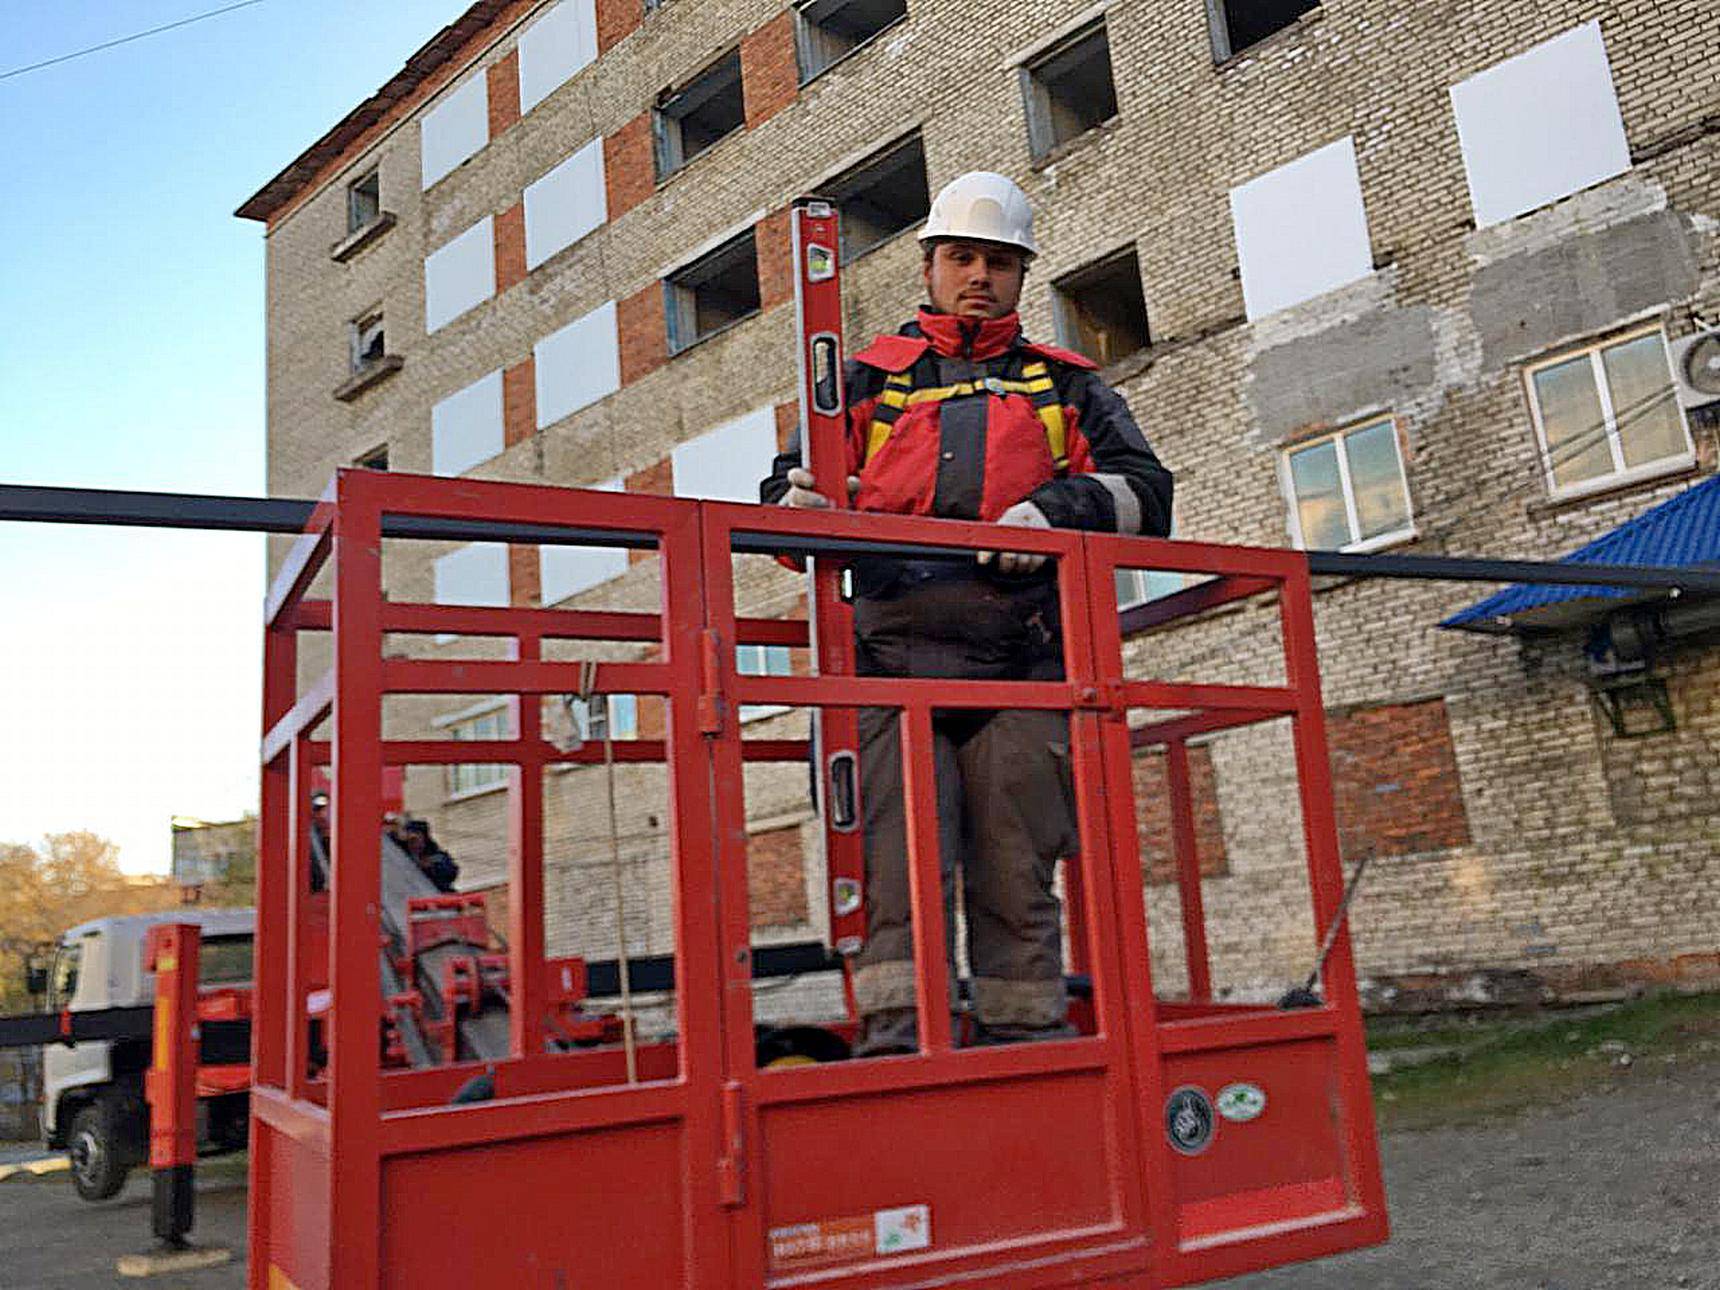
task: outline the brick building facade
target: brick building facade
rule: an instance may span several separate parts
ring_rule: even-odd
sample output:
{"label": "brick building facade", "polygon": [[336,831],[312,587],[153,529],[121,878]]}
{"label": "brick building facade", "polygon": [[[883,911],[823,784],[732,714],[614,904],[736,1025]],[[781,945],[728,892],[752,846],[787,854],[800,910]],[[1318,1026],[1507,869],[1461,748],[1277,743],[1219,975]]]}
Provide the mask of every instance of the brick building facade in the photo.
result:
{"label": "brick building facade", "polygon": [[[846,214],[848,335],[894,329],[919,299],[916,229],[931,190],[968,168],[1004,170],[1035,199],[1042,247],[1021,304],[1028,334],[1080,346],[1101,360],[1177,478],[1177,536],[1218,542],[1555,557],[1714,473],[1715,421],[1674,401],[1668,346],[1720,318],[1720,55],[1702,4],[1559,0],[1532,8],[1479,0],[1405,7],[1366,0],[1243,6],[1220,0],[818,0],[495,0],[475,5],[239,211],[267,224],[269,488],[272,495],[313,495],[340,465],[740,499],[794,421],[787,203],[806,190],[835,195]],[[1482,591],[1455,584],[1347,579],[1319,587],[1316,602],[1345,855],[1376,860],[1354,912],[1359,966],[1384,1001],[1428,985],[1572,990],[1632,978],[1720,974],[1719,650],[1683,641],[1660,663],[1675,728],[1623,739],[1597,714],[1579,632],[1499,639],[1436,629]],[[1285,730],[1267,726],[1213,738],[1191,760],[1216,984],[1241,996],[1275,991],[1304,973],[1313,953]],[[660,773],[618,768],[620,886],[614,883],[601,770],[553,771],[549,788],[551,952],[612,953],[621,920],[633,953],[666,950],[670,927]],[[385,576],[394,599],[655,608],[655,561],[633,553],[416,545],[390,555]],[[764,939],[816,932],[824,903],[802,773],[750,771],[755,925]],[[1164,678],[1272,682],[1274,611],[1259,606],[1133,641],[1130,668]],[[480,888],[505,874],[505,781],[465,766],[411,774],[407,794]],[[1138,770],[1146,900],[1165,989],[1182,979],[1158,765],[1144,754]],[[471,738],[504,734],[492,705],[435,700],[389,710],[395,727]],[[738,564],[743,609],[777,617],[805,612],[799,582],[765,560]],[[615,734],[648,733],[662,718],[644,700],[607,711]],[[748,713],[752,733],[801,734],[802,716]],[[484,656],[480,642],[422,642],[397,647]],[[801,666],[790,653],[757,650],[751,671]],[[1119,589],[1127,603],[1166,590],[1163,574]]]}

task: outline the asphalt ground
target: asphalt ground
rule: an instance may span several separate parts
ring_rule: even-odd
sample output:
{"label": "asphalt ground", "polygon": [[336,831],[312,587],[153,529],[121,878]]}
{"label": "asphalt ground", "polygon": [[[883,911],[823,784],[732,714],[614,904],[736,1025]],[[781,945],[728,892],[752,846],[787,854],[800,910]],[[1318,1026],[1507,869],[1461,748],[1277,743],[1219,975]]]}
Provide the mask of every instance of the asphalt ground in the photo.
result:
{"label": "asphalt ground", "polygon": [[[1227,1290],[1720,1290],[1720,1053],[1705,1048],[1691,1054],[1645,1057],[1604,1084],[1574,1098],[1449,1127],[1392,1130],[1381,1141],[1394,1235],[1385,1246],[1221,1283]],[[114,1271],[119,1256],[149,1250],[150,1192],[147,1171],[135,1172],[118,1198],[95,1206],[77,1200],[66,1173],[16,1174],[0,1183],[0,1287],[4,1290],[77,1290],[115,1286],[151,1286],[169,1290],[236,1290],[243,1285],[245,1194],[242,1156],[206,1163],[199,1173],[197,1242],[234,1248],[236,1261],[224,1267],[129,1281]],[[40,1155],[22,1148],[0,1154],[1,1163]]]}

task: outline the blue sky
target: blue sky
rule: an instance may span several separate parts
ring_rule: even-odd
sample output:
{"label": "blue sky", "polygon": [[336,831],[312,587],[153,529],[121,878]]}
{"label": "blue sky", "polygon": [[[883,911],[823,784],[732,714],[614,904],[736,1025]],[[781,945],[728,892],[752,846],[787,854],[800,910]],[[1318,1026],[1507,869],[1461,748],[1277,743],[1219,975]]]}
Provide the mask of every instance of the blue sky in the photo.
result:
{"label": "blue sky", "polygon": [[[231,216],[239,204],[398,69],[412,52],[468,7],[464,0],[395,0],[363,6],[329,0],[267,0],[191,25],[0,82],[0,482],[261,495],[264,478],[264,303],[262,226]],[[117,841],[128,870],[166,868],[172,815],[230,818],[255,804],[262,539],[231,535],[0,524],[0,841],[32,842],[46,832],[88,827]],[[225,6],[224,0],[0,0],[0,73]]]}

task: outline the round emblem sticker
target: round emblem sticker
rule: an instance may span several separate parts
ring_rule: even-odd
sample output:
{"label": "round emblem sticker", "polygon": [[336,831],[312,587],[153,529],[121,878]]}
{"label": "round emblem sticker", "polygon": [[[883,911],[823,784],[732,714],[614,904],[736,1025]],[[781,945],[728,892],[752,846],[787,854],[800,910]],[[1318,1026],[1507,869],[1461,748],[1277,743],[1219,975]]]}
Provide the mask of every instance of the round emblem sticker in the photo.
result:
{"label": "round emblem sticker", "polygon": [[1165,1122],[1167,1135],[1174,1149],[1185,1155],[1200,1154],[1210,1143],[1215,1125],[1213,1106],[1205,1092],[1196,1086],[1182,1086],[1171,1093],[1166,1103]]}
{"label": "round emblem sticker", "polygon": [[1247,1122],[1256,1118],[1264,1111],[1267,1097],[1261,1088],[1251,1083],[1234,1083],[1221,1088],[1216,1101],[1218,1113],[1226,1119],[1235,1122]]}

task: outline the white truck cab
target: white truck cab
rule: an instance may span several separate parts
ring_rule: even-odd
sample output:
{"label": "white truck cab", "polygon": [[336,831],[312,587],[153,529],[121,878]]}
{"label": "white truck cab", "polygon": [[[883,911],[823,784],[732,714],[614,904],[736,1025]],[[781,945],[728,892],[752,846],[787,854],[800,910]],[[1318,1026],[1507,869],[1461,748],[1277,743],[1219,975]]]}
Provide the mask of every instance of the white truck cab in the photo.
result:
{"label": "white truck cab", "polygon": [[[118,1192],[129,1169],[148,1157],[148,1117],[142,1078],[150,1060],[149,1041],[99,1040],[43,1048],[43,1133],[49,1146],[69,1149],[75,1186],[85,1199],[104,1199]],[[195,923],[202,930],[201,985],[247,986],[251,982],[255,911],[248,909],[186,909],[160,913],[99,918],[68,929],[57,941],[49,973],[50,1008],[77,1012],[154,1004],[155,975],[144,967],[148,928],[161,923]],[[210,1118],[219,1138],[244,1135],[244,1107],[225,1107]]]}

